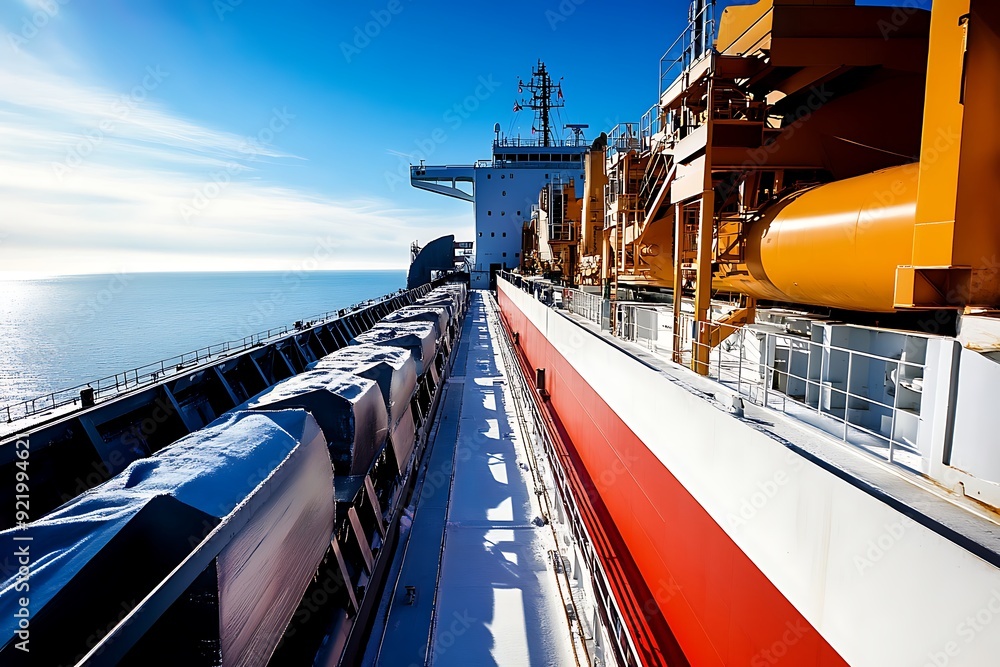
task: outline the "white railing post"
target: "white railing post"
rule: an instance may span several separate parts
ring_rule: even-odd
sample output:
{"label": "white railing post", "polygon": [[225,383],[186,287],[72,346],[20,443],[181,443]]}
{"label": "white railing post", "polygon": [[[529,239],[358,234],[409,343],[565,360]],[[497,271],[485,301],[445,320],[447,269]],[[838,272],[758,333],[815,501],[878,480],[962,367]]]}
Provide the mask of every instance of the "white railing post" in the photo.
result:
{"label": "white railing post", "polygon": [[[718,347],[718,356],[717,373],[717,377],[720,383],[722,382],[722,362],[723,352],[721,344]],[[712,351],[710,343],[708,344],[709,349],[708,351],[710,357]],[[710,326],[710,322],[706,323]],[[721,326],[720,331],[721,333]]]}
{"label": "white railing post", "polygon": [[742,394],[742,377],[743,355],[746,330],[746,327],[741,327],[739,333],[739,340],[737,361],[738,365],[737,382],[738,388],[737,390],[738,394]]}
{"label": "white railing post", "polygon": [[[844,430],[843,435],[843,441],[848,443],[849,427],[849,416],[851,392],[851,375],[854,355],[853,352],[848,352],[848,370],[846,379],[845,394]],[[892,445],[890,440],[890,463],[892,456]]]}
{"label": "white railing post", "polygon": [[[770,338],[772,334],[766,331],[764,342],[764,367],[765,371],[763,397],[765,409],[769,407],[769,391],[771,372],[771,365],[769,356],[771,348],[771,343]],[[789,374],[791,370],[791,348],[789,351]]]}

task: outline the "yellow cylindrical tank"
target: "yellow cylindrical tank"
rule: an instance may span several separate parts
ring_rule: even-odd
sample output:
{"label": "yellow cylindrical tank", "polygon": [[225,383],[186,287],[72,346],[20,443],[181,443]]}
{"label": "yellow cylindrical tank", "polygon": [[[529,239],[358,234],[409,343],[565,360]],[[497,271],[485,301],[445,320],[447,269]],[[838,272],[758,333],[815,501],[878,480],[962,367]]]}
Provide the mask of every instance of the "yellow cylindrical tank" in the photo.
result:
{"label": "yellow cylindrical tank", "polygon": [[851,310],[894,312],[894,293],[897,267],[911,264],[917,193],[917,165],[906,165],[816,187],[791,196],[768,209],[746,231],[745,268],[748,275],[731,275],[723,280],[731,289],[765,300],[773,300]]}

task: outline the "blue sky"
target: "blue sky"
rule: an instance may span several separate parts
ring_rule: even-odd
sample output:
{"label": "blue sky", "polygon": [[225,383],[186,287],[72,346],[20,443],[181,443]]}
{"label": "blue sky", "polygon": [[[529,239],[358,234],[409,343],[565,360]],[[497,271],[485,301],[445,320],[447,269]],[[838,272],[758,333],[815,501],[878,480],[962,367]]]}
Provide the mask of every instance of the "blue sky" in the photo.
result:
{"label": "blue sky", "polygon": [[563,80],[566,102],[560,121],[590,123],[590,137],[618,122],[635,121],[656,99],[659,58],[681,29],[687,3],[679,0],[612,3],[601,0],[511,0],[500,3],[448,3],[413,0],[330,2],[240,0],[7,0],[0,9],[0,271],[10,275],[168,270],[256,270],[389,268],[406,266],[410,241],[450,233],[472,238],[472,205],[412,190],[406,181],[407,164],[425,155],[429,163],[456,164],[489,157],[493,123],[530,135],[531,116],[511,113],[517,84],[539,57]]}

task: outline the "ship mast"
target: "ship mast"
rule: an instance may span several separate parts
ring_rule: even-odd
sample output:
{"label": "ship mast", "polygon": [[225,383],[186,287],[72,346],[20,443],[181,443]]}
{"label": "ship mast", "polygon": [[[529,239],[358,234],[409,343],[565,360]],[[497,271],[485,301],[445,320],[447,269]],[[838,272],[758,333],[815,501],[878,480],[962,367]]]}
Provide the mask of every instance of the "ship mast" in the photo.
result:
{"label": "ship mast", "polygon": [[519,81],[519,93],[526,87],[531,94],[531,98],[527,103],[520,105],[535,110],[535,123],[532,129],[541,134],[540,146],[550,146],[554,144],[550,115],[552,109],[564,107],[563,96],[560,83],[553,84],[552,79],[543,61],[539,60],[537,67],[533,68],[531,78],[527,84]]}

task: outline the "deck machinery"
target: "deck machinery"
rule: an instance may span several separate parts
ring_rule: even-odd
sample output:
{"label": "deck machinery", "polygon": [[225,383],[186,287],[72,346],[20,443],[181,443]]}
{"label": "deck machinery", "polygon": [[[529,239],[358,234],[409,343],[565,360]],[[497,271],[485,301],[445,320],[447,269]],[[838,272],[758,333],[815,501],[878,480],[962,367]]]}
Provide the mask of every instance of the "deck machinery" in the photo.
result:
{"label": "deck machinery", "polygon": [[[877,439],[916,441],[915,427],[900,425],[918,419],[929,432],[924,379],[899,387],[897,373],[887,369],[885,383],[856,378],[847,360],[853,354],[874,354],[878,338],[928,340],[939,334],[977,356],[964,362],[970,378],[972,364],[1000,357],[1000,189],[1000,131],[995,120],[1000,101],[1000,4],[983,0],[935,0],[932,8],[857,6],[853,0],[763,0],[718,11],[714,0],[694,0],[685,30],[660,60],[660,97],[639,122],[619,124],[593,142],[584,161],[586,173],[580,197],[551,183],[542,190],[527,244],[554,259],[573,257],[572,269],[560,275],[564,284],[603,297],[604,326],[619,334],[658,324],[629,318],[648,316],[616,308],[628,299],[672,303],[672,317],[656,318],[672,359],[706,376],[721,345],[746,347],[727,339],[747,327],[776,325],[809,336],[807,359],[797,363],[795,350],[742,350],[742,360],[758,354],[766,387],[871,431]],[[964,479],[978,464],[967,462],[948,487],[1000,507],[1000,468]],[[957,433],[979,432],[966,420],[943,436],[945,461],[961,459]],[[959,395],[979,391],[959,388],[959,355],[941,372],[954,386],[943,399],[952,411]],[[886,362],[928,359],[900,342],[883,349]],[[926,458],[913,467],[927,474],[934,466]],[[818,333],[816,328],[846,327],[841,334]],[[884,407],[896,410],[892,419],[874,414]],[[541,273],[540,267],[522,264],[522,274]],[[786,312],[795,311],[807,319],[792,323]],[[985,491],[980,476],[993,480]]]}
{"label": "deck machinery", "polygon": [[[623,608],[649,602],[671,629],[658,636],[637,620],[629,628],[639,660],[655,665],[677,647],[692,664],[772,664],[786,654],[788,664],[993,664],[1000,636],[993,628],[967,638],[963,619],[991,602],[983,592],[1000,590],[1000,450],[995,446],[995,397],[1000,381],[1000,128],[1000,4],[989,0],[933,0],[932,8],[857,6],[853,0],[761,0],[717,9],[714,1],[694,0],[683,33],[660,61],[659,97],[639,122],[618,124],[590,145],[583,184],[559,200],[554,183],[542,190],[529,244],[564,269],[557,277],[522,262],[520,275],[504,275],[498,286],[500,309],[526,369],[540,377],[538,402],[557,424],[590,499],[606,514],[593,524],[624,544],[607,563],[634,563],[636,573],[615,596]],[[802,622],[816,643],[786,639],[787,622]],[[562,300],[537,296],[562,279]],[[661,656],[642,653],[645,640],[661,642]]]}
{"label": "deck machinery", "polygon": [[994,118],[1000,93],[994,85],[1000,64],[996,3],[936,1],[932,12],[908,8],[855,6],[853,0],[762,0],[756,4],[728,7],[716,21],[714,2],[693,2],[687,29],[661,61],[660,98],[640,122],[620,125],[610,131],[605,166],[603,281],[609,286],[680,288],[692,296],[699,327],[693,357],[694,369],[702,371],[710,350],[722,340],[709,315],[712,294],[736,295],[742,304],[724,324],[751,322],[757,302],[797,304],[845,311],[892,312],[947,309],[965,313],[990,310],[1000,304],[1000,278],[997,274],[1000,227],[995,223],[998,134]]}

